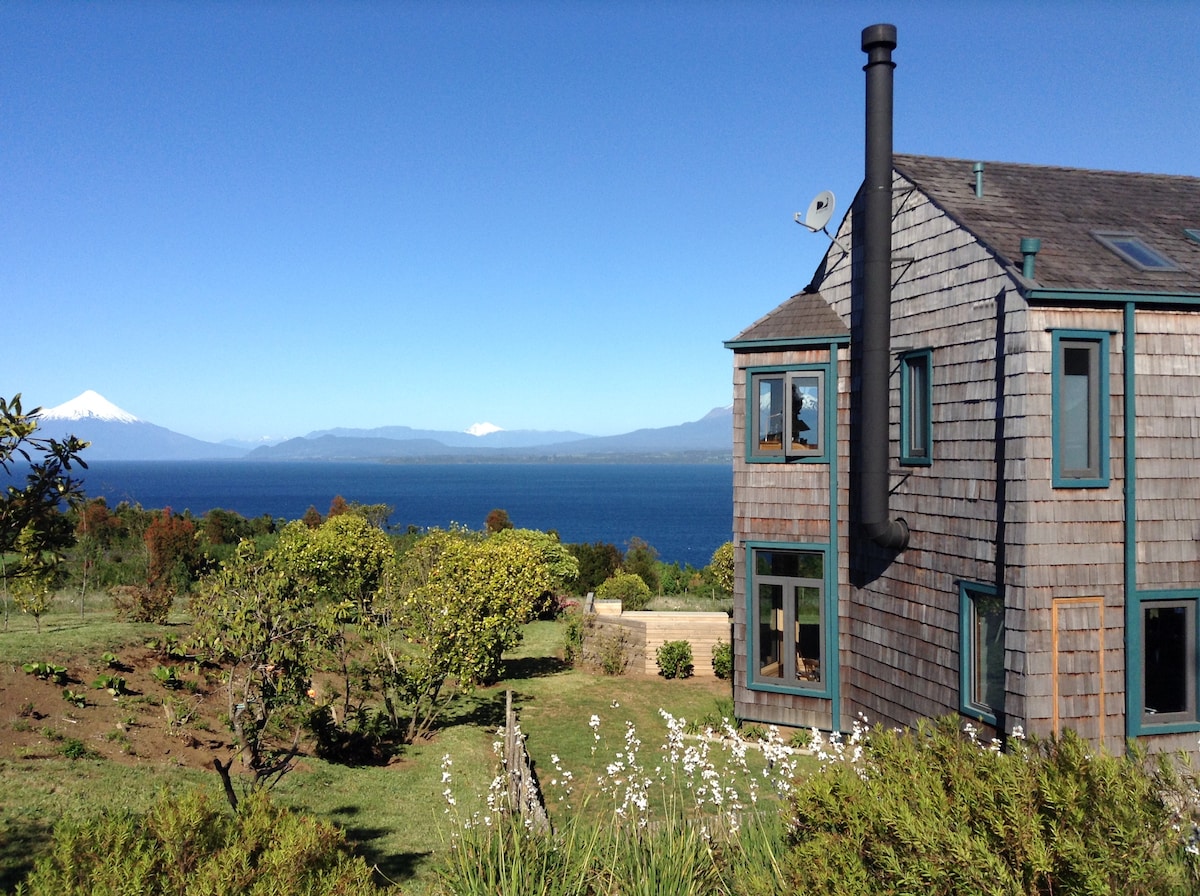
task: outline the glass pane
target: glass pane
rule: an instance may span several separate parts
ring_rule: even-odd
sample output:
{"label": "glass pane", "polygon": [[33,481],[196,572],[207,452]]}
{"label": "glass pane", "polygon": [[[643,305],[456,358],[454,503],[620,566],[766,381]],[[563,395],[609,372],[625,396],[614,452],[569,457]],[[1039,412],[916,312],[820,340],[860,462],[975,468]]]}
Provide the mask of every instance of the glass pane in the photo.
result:
{"label": "glass pane", "polygon": [[1086,472],[1093,469],[1092,416],[1099,411],[1092,407],[1092,359],[1095,349],[1089,346],[1075,347],[1063,345],[1062,372],[1060,387],[1060,406],[1059,437],[1061,454],[1061,469],[1070,472]]}
{"label": "glass pane", "polygon": [[1004,608],[998,596],[976,592],[972,597],[973,615],[972,625],[973,683],[972,703],[995,711],[1003,709],[1005,680],[1004,669]]}
{"label": "glass pane", "polygon": [[823,555],[819,553],[801,553],[796,555],[797,559],[797,575],[801,578],[823,580]]}
{"label": "glass pane", "polygon": [[1188,608],[1180,605],[1145,607],[1143,621],[1144,683],[1144,706],[1146,714],[1181,713],[1189,711],[1188,679],[1192,672],[1188,654]]}
{"label": "glass pane", "polygon": [[783,657],[783,586],[776,584],[759,584],[758,592],[758,676],[762,678],[784,678]]}
{"label": "glass pane", "polygon": [[908,376],[907,438],[908,438],[907,452],[909,456],[922,457],[926,456],[928,449],[927,443],[928,419],[928,374],[925,356],[906,359],[906,368]]}
{"label": "glass pane", "polygon": [[784,399],[784,381],[782,377],[761,377],[756,380],[757,384],[757,432],[758,450],[783,452]]}
{"label": "glass pane", "polygon": [[791,551],[758,550],[754,552],[755,562],[755,575],[823,580],[823,557],[821,553]]}
{"label": "glass pane", "polygon": [[796,675],[801,680],[821,682],[821,589],[816,587],[798,586],[795,590],[796,645],[797,659]]}
{"label": "glass pane", "polygon": [[797,376],[793,375],[791,382],[791,421],[790,450],[802,452],[820,452],[820,376]]}

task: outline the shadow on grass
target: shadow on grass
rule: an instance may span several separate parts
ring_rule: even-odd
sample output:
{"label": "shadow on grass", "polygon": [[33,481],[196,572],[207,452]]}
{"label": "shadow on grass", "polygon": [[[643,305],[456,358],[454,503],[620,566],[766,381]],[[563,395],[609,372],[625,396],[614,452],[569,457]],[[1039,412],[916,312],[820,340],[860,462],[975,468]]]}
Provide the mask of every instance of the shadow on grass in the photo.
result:
{"label": "shadow on grass", "polygon": [[50,826],[32,822],[16,829],[11,823],[0,823],[0,893],[8,893],[14,891],[19,883],[32,871],[37,857],[45,850],[50,840],[52,831]]}
{"label": "shadow on grass", "polygon": [[354,824],[350,821],[361,813],[358,806],[340,806],[330,813],[334,821],[344,832],[355,853],[376,870],[386,883],[400,884],[414,877],[418,866],[429,859],[431,854],[426,852],[389,853],[374,847],[374,843],[394,833],[388,829]]}
{"label": "shadow on grass", "polygon": [[503,671],[506,680],[518,680],[545,677],[564,672],[571,668],[565,661],[556,657],[523,657],[504,660]]}

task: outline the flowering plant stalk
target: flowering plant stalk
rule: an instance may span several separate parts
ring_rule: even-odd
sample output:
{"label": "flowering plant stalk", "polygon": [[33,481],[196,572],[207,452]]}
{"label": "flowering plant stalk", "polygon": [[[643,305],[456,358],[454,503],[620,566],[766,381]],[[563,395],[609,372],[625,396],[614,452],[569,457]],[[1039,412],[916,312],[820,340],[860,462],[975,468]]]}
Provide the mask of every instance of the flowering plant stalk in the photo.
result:
{"label": "flowering plant stalk", "polygon": [[[778,880],[778,848],[783,829],[778,813],[796,771],[797,754],[772,727],[761,741],[747,742],[731,724],[689,738],[686,721],[661,711],[667,735],[655,754],[649,756],[634,725],[626,721],[621,742],[608,753],[598,714],[591,717],[592,753],[609,757],[582,800],[575,797],[580,780],[552,754],[545,801],[552,807],[553,831],[537,835],[507,801],[507,771],[502,764],[488,791],[484,809],[466,818],[459,815],[451,776],[452,758],[444,758],[443,777],[447,810],[457,822],[438,875],[445,892],[456,894],[581,894],[585,896],[746,893],[732,878],[744,873]],[[761,754],[762,761],[749,762],[750,752]]]}

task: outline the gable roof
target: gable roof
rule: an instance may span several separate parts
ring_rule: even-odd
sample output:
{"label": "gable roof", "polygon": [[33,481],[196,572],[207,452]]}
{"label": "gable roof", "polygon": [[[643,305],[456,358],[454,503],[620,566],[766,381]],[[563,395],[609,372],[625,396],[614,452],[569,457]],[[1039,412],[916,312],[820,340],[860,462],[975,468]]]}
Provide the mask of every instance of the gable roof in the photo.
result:
{"label": "gable roof", "polygon": [[842,319],[817,291],[806,291],[794,295],[782,304],[753,323],[725,345],[732,348],[741,343],[793,343],[803,339],[848,339],[849,331]]}
{"label": "gable roof", "polygon": [[[894,154],[892,166],[1000,258],[1020,271],[1022,263],[1021,238],[1032,237],[1041,239],[1034,279],[1039,288],[1096,291],[1200,294],[1200,244],[1186,236],[1184,228],[1200,229],[1200,178],[993,162],[984,162],[982,198],[975,197],[974,161],[913,155]],[[1092,235],[1096,231],[1131,233],[1176,264],[1180,270],[1141,270],[1121,258]]]}

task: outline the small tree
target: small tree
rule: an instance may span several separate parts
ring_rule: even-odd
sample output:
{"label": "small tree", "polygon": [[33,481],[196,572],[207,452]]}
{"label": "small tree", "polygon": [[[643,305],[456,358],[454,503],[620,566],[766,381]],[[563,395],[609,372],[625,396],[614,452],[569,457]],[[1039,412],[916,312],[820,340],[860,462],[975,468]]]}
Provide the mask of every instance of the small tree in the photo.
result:
{"label": "small tree", "polygon": [[[15,579],[29,580],[29,594],[50,590],[61,578],[61,563],[65,551],[74,541],[73,527],[63,511],[65,507],[78,505],[83,496],[82,483],[71,474],[73,466],[87,468],[79,456],[88,444],[72,436],[61,442],[36,436],[39,407],[25,414],[19,393],[10,401],[0,396],[0,468],[12,478],[17,465],[28,465],[24,489],[9,484],[0,500],[0,571],[6,591],[9,582]],[[7,599],[4,618],[7,625]]]}
{"label": "small tree", "polygon": [[235,753],[225,764],[215,757],[213,764],[222,778],[227,797],[235,809],[238,801],[229,772],[236,758],[252,773],[251,789],[257,789],[276,780],[288,770],[296,754],[305,718],[304,710],[319,633],[310,600],[268,554],[259,554],[251,542],[242,542],[233,560],[203,582],[192,601],[196,647],[227,664],[223,676],[228,705],[228,721],[235,738]]}
{"label": "small tree", "polygon": [[707,571],[714,585],[728,594],[732,594],[734,589],[734,575],[735,547],[733,542],[726,542],[717,548],[712,555]]}
{"label": "small tree", "polygon": [[389,519],[395,510],[394,506],[383,503],[371,504],[363,504],[356,501],[349,504],[349,512],[361,517],[371,525],[382,530],[387,530],[389,523]]}
{"label": "small tree", "polygon": [[321,629],[321,643],[330,653],[342,679],[342,723],[349,717],[353,697],[351,659],[357,650],[356,625],[369,623],[375,596],[394,567],[395,555],[390,541],[384,532],[353,512],[331,516],[317,529],[310,529],[301,523],[292,523],[283,530],[272,555],[275,565],[294,587],[304,594],[313,607],[314,619]]}
{"label": "small tree", "polygon": [[622,569],[627,573],[638,575],[646,584],[651,594],[661,593],[656,550],[641,538],[634,537],[629,542],[622,564]]}
{"label": "small tree", "polygon": [[595,591],[603,582],[609,578],[621,567],[622,553],[616,545],[603,542],[568,544],[568,548],[577,561],[579,569],[574,588],[575,593],[582,595]]}
{"label": "small tree", "polygon": [[563,577],[574,572],[573,560],[552,535],[508,529],[486,538],[463,530],[433,530],[413,545],[402,558],[398,586],[376,602],[372,633],[387,707],[394,726],[407,742],[427,734],[455,695],[498,678],[503,652],[519,643],[523,624],[532,618],[540,596],[561,586]]}
{"label": "small tree", "polygon": [[485,521],[485,528],[488,533],[495,533],[504,530],[514,528],[513,524],[506,510],[497,508],[489,512]]}

